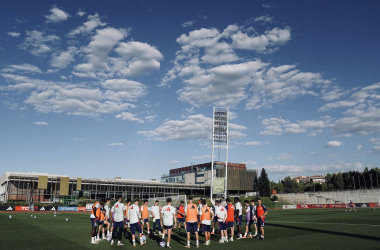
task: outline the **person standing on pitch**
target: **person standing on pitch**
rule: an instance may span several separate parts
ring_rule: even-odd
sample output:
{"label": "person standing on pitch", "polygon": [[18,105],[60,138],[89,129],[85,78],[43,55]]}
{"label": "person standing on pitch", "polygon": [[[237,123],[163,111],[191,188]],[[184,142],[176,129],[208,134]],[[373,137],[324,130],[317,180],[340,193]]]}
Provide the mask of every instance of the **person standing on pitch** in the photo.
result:
{"label": "person standing on pitch", "polygon": [[265,221],[265,217],[268,213],[266,208],[265,206],[261,204],[261,200],[260,198],[256,201],[258,202],[258,206],[256,208],[256,213],[258,229],[260,236],[259,234],[258,239],[264,240],[264,231]]}
{"label": "person standing on pitch", "polygon": [[99,219],[101,218],[97,217],[96,213],[99,208],[104,205],[104,201],[103,199],[99,202],[95,202],[95,203],[92,207],[92,209],[90,217],[92,226],[91,237],[91,244],[97,244],[100,242],[96,240],[97,228]]}
{"label": "person standing on pitch", "polygon": [[202,230],[200,228],[201,224],[202,226],[200,216],[199,214],[202,207],[202,203],[203,199],[201,198],[198,202],[198,217],[197,215],[198,223],[197,227],[198,229],[198,233],[201,233]]}
{"label": "person standing on pitch", "polygon": [[242,222],[242,206],[238,197],[236,197],[234,198],[235,206],[235,219],[238,231],[238,234],[237,239],[242,239],[242,232],[241,228]]}
{"label": "person standing on pitch", "polygon": [[[218,211],[218,210],[220,207],[220,200],[215,200],[215,205],[213,209],[214,211],[215,217],[214,215],[213,224],[213,229],[211,233],[212,234],[216,233],[215,232],[215,224],[218,223],[218,219],[216,215],[217,215]],[[219,230],[220,232],[220,229]]]}
{"label": "person standing on pitch", "polygon": [[176,210],[177,210],[177,211],[178,228],[179,234],[181,234],[181,224],[182,222],[186,231],[185,216],[185,210],[184,201],[181,201],[179,206],[178,206]]}
{"label": "person standing on pitch", "polygon": [[255,229],[255,233],[252,237],[251,234],[249,237],[251,238],[257,236],[257,230],[258,232],[257,225],[256,208],[257,208],[255,204],[255,203],[254,199],[251,200],[250,211],[251,216],[250,221],[250,228],[252,224],[253,225]]}
{"label": "person standing on pitch", "polygon": [[186,223],[187,239],[187,245],[184,247],[189,248],[190,248],[190,236],[191,230],[193,230],[195,234],[196,238],[196,246],[198,249],[199,245],[199,239],[197,223],[198,211],[196,204],[193,203],[193,198],[191,197],[189,197],[189,203],[185,208]]}
{"label": "person standing on pitch", "polygon": [[[110,225],[111,227],[110,218],[110,205],[111,199],[109,198],[107,198],[105,203],[104,208],[106,212],[105,211],[106,222],[109,222],[107,223],[109,224],[105,223],[107,226],[107,236],[111,235],[110,234]],[[103,234],[104,236],[104,231]]]}
{"label": "person standing on pitch", "polygon": [[126,202],[127,203],[125,207],[126,207],[124,213],[124,236],[127,240],[128,236],[128,232],[127,229],[130,223],[129,224],[128,214],[129,207],[131,206],[131,200],[129,199],[127,199]]}
{"label": "person standing on pitch", "polygon": [[219,230],[221,234],[221,238],[219,242],[219,243],[223,243],[228,242],[227,229],[227,221],[226,223],[227,217],[227,211],[224,205],[225,204],[221,205],[221,200],[218,201],[219,205],[219,206],[217,210],[216,215],[218,219],[218,224]]}
{"label": "person standing on pitch", "polygon": [[117,236],[118,240],[117,246],[121,246],[125,245],[121,243],[121,239],[123,231],[123,223],[124,217],[123,215],[125,210],[125,206],[122,202],[122,198],[123,197],[119,196],[117,201],[114,205],[111,210],[111,215],[113,223],[113,228],[111,244],[112,246],[114,243],[114,239],[116,239],[116,232],[119,227],[119,231]]}
{"label": "person standing on pitch", "polygon": [[351,213],[352,209],[356,212],[355,206],[353,202],[350,200],[350,211]]}
{"label": "person standing on pitch", "polygon": [[245,207],[245,219],[246,223],[245,232],[244,236],[242,237],[243,239],[247,238],[247,234],[248,232],[250,233],[249,238],[252,238],[251,219],[251,214],[249,202],[250,201],[246,200],[244,201]]}
{"label": "person standing on pitch", "polygon": [[203,228],[203,229],[205,236],[206,243],[203,245],[210,245],[210,240],[211,236],[210,231],[211,223],[212,219],[213,221],[214,215],[210,207],[207,206],[206,201],[207,200],[202,200],[202,207],[199,214]]}
{"label": "person standing on pitch", "polygon": [[[162,208],[161,212],[161,216],[162,220],[161,219],[161,224],[163,224],[164,230],[166,231],[168,238],[166,247],[168,248],[172,248],[170,246],[171,235],[173,226],[173,219],[174,221],[174,227],[178,226],[177,225],[176,219],[175,214],[176,216],[175,208],[172,206],[171,205],[172,199],[170,198],[166,199],[167,205]],[[164,232],[162,236],[163,242],[165,238],[165,232]]]}
{"label": "person standing on pitch", "polygon": [[[147,233],[149,236],[150,232],[149,217],[148,204],[148,200],[144,200],[144,204],[141,207],[141,213],[144,224],[148,225],[147,226]],[[142,225],[142,230],[144,230],[144,225]]]}
{"label": "person standing on pitch", "polygon": [[154,205],[151,207],[151,211],[153,219],[153,234],[156,235],[157,235],[156,230],[156,224],[157,226],[159,231],[159,235],[162,235],[161,228],[161,220],[160,213],[159,202],[160,201],[156,200]]}
{"label": "person standing on pitch", "polygon": [[231,236],[230,241],[233,241],[234,231],[234,220],[235,210],[234,206],[229,198],[226,199],[227,204],[226,208],[227,212],[227,221],[226,219],[227,226],[226,230],[228,231],[228,228],[230,228]]}
{"label": "person standing on pitch", "polygon": [[141,246],[145,244],[146,242],[143,240],[142,235],[142,231],[140,223],[141,215],[139,209],[139,201],[140,200],[136,199],[133,205],[131,205],[128,212],[128,216],[127,216],[130,222],[130,226],[132,235],[133,246],[135,247],[136,246],[135,239],[135,234],[136,228],[139,233],[140,244]]}

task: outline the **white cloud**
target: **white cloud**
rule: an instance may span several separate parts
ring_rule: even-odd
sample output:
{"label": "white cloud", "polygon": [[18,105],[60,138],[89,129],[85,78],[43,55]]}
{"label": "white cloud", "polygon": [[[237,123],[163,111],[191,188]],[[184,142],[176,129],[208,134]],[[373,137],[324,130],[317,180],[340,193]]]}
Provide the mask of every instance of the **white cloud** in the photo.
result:
{"label": "white cloud", "polygon": [[48,69],[46,72],[46,73],[51,74],[59,72],[59,69]]}
{"label": "white cloud", "polygon": [[326,146],[324,147],[340,147],[342,144],[342,142],[336,141],[330,141],[324,145]]}
{"label": "white cloud", "polygon": [[281,164],[261,166],[269,173],[282,173],[289,174],[298,173],[303,175],[316,174],[324,174],[330,172],[330,173],[347,171],[352,170],[361,171],[364,169],[362,163],[358,162],[348,163],[341,161],[336,161],[338,162],[318,165],[317,164],[307,165],[285,165]]}
{"label": "white cloud", "polygon": [[21,34],[17,32],[8,32],[7,34],[10,36],[15,37],[19,37]]}
{"label": "white cloud", "polygon": [[176,164],[182,162],[177,160],[176,160],[172,160],[167,163],[172,164]]}
{"label": "white cloud", "polygon": [[309,129],[307,128],[316,129],[321,129],[325,127],[325,125],[324,121],[320,120],[316,121],[318,120],[308,120],[300,122],[300,126],[303,128]]}
{"label": "white cloud", "polygon": [[35,30],[33,31],[26,31],[26,37],[24,41],[20,46],[22,49],[29,50],[31,54],[36,55],[42,55],[52,51],[52,46],[47,44],[52,44],[56,43],[56,42],[61,39],[57,36],[55,35],[46,35],[42,32]]}
{"label": "white cloud", "polygon": [[3,72],[11,72],[20,71],[26,73],[43,73],[37,66],[25,63],[24,64],[18,65],[10,65],[7,67],[1,70]]}
{"label": "white cloud", "polygon": [[110,146],[123,146],[123,143],[109,143],[111,144],[107,144]]}
{"label": "white cloud", "polygon": [[88,17],[88,21],[84,22],[83,25],[80,26],[75,29],[74,29],[68,33],[69,38],[70,37],[74,37],[76,35],[82,34],[82,35],[90,33],[92,31],[99,26],[104,26],[108,24],[106,23],[101,21],[101,19],[97,12],[93,15],[89,15]]}
{"label": "white cloud", "polygon": [[45,122],[36,122],[33,124],[38,125],[42,125],[46,126],[49,124]]}
{"label": "white cloud", "polygon": [[70,46],[66,51],[62,51],[59,53],[54,53],[52,57],[52,59],[50,65],[54,67],[62,69],[65,68],[71,64],[71,62],[75,61],[74,58],[74,56],[77,52],[78,51],[76,47],[72,46]]}
{"label": "white cloud", "polygon": [[380,153],[380,146],[374,146],[372,152],[375,153]]}
{"label": "white cloud", "polygon": [[211,159],[211,155],[201,155],[203,156],[199,156],[191,157],[191,159]]}
{"label": "white cloud", "polygon": [[181,26],[185,27],[189,27],[194,25],[193,24],[195,23],[195,20],[191,20],[193,21],[188,21],[181,24]]}
{"label": "white cloud", "polygon": [[[206,117],[201,114],[196,115],[191,115],[185,118],[185,120],[171,120],[167,121],[163,124],[154,130],[150,131],[139,131],[138,134],[144,135],[150,139],[158,141],[182,140],[191,139],[210,139],[212,130],[212,118]],[[231,123],[229,125],[229,139],[241,138],[247,136],[240,131],[246,130],[246,127]]]}
{"label": "white cloud", "polygon": [[380,138],[372,138],[368,141],[371,143],[377,145],[375,144],[380,144]]}
{"label": "white cloud", "polygon": [[81,17],[85,15],[87,13],[85,12],[80,9],[79,9],[77,13],[77,15]]}
{"label": "white cloud", "polygon": [[250,146],[257,146],[262,145],[262,142],[258,141],[249,141],[251,142],[246,142],[245,145]]}
{"label": "white cloud", "polygon": [[51,14],[46,16],[45,16],[47,20],[46,22],[48,23],[51,22],[58,22],[67,20],[70,15],[62,10],[56,7],[52,7],[54,8],[50,9]]}
{"label": "white cloud", "polygon": [[261,122],[264,127],[264,131],[260,131],[261,136],[262,135],[277,135],[290,134],[294,134],[305,133],[306,129],[302,128],[299,124],[295,123],[290,123],[289,121],[285,120],[280,117],[281,118],[273,118],[265,119]]}
{"label": "white cloud", "polygon": [[317,136],[317,135],[322,133],[324,131],[322,130],[316,130],[312,132],[307,136],[309,137],[313,137]]}
{"label": "white cloud", "polygon": [[128,112],[124,112],[122,113],[115,116],[115,117],[119,119],[130,121],[135,121],[139,123],[144,123],[144,121],[140,119],[135,117],[135,114],[133,114]]}
{"label": "white cloud", "polygon": [[285,160],[293,158],[293,155],[291,154],[286,153],[282,153],[277,157],[274,159],[279,160]]}
{"label": "white cloud", "polygon": [[153,123],[154,119],[158,116],[156,115],[149,115],[151,116],[146,116],[144,119],[151,123],[152,121]]}
{"label": "white cloud", "polygon": [[264,24],[267,23],[272,23],[273,21],[273,17],[272,17],[268,15],[263,15],[259,17],[256,17],[254,20],[254,22],[260,22]]}
{"label": "white cloud", "polygon": [[251,161],[249,159],[248,161],[244,161],[241,163],[248,165],[255,165],[259,164],[255,161]]}
{"label": "white cloud", "polygon": [[359,151],[364,147],[362,145],[358,145],[357,148],[358,152]]}

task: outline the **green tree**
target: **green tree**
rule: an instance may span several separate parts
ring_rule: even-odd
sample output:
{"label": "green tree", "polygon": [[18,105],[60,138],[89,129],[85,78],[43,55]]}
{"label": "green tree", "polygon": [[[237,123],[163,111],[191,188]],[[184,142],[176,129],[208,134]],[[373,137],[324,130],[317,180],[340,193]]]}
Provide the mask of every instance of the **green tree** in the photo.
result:
{"label": "green tree", "polygon": [[298,185],[298,192],[301,193],[305,192],[305,185],[302,183],[297,183]]}
{"label": "green tree", "polygon": [[284,188],[284,192],[287,193],[296,193],[298,190],[298,185],[297,181],[293,179],[289,176],[287,177],[285,177],[283,181]]}
{"label": "green tree", "polygon": [[276,189],[278,193],[284,192],[284,187],[283,183],[279,182],[281,183],[276,184]]}
{"label": "green tree", "polygon": [[328,188],[326,183],[322,183],[321,186],[322,186],[322,190],[323,192],[328,190]]}
{"label": "green tree", "polygon": [[261,172],[260,176],[258,180],[258,188],[260,196],[265,197],[270,197],[271,194],[270,189],[270,182],[267,174],[264,168],[263,168]]}
{"label": "green tree", "polygon": [[342,190],[344,187],[344,183],[342,173],[339,172],[335,177],[334,180],[334,185],[335,189],[340,190]]}

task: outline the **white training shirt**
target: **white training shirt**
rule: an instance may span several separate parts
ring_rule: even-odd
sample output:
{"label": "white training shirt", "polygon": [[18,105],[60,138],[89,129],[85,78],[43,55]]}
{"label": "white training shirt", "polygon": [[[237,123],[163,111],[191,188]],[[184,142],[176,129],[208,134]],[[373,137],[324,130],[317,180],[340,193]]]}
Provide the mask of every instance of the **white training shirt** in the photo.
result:
{"label": "white training shirt", "polygon": [[[202,220],[201,223],[205,225],[211,225],[211,220]],[[202,208],[199,212],[200,217],[202,214]],[[213,210],[211,209],[210,208],[210,213],[213,214],[214,214]]]}
{"label": "white training shirt", "polygon": [[113,221],[115,222],[119,222],[123,221],[124,217],[123,213],[126,208],[124,204],[119,202],[116,202],[112,208],[111,210],[113,214]]}
{"label": "white training shirt", "polygon": [[172,226],[173,224],[173,214],[174,216],[176,212],[174,207],[170,205],[167,205],[162,208],[161,213],[163,216],[163,225],[166,226]]}
{"label": "white training shirt", "polygon": [[238,216],[241,216],[242,214],[242,206],[240,202],[236,202],[238,203],[235,203],[235,210],[239,210],[239,212]]}
{"label": "white training shirt", "polygon": [[[101,206],[100,205],[98,202],[95,206],[96,210],[97,209]],[[91,213],[90,218],[96,218],[94,214]]]}
{"label": "white training shirt", "polygon": [[130,206],[128,210],[128,216],[127,216],[130,221],[130,224],[134,224],[140,221],[138,220],[141,219],[141,215],[140,213],[139,206],[134,204]]}
{"label": "white training shirt", "polygon": [[153,219],[160,219],[160,217],[159,206],[153,205],[151,208],[152,216],[154,216]]}
{"label": "white training shirt", "polygon": [[227,209],[225,207],[221,206],[219,207],[217,207],[217,212],[216,214],[218,218],[218,222],[223,222],[223,220],[227,218]]}
{"label": "white training shirt", "polygon": [[246,209],[246,214],[250,213],[250,206],[247,206]]}
{"label": "white training shirt", "polygon": [[108,220],[110,212],[110,208],[109,205],[105,204],[104,207],[106,211],[106,217]]}

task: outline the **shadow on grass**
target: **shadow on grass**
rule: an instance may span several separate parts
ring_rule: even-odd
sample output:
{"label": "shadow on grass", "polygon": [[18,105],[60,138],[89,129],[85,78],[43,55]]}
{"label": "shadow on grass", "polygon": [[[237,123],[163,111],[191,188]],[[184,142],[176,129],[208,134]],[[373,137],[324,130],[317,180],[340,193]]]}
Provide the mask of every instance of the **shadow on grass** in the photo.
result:
{"label": "shadow on grass", "polygon": [[318,229],[314,229],[296,226],[288,225],[282,225],[270,223],[266,223],[266,225],[270,226],[277,227],[292,229],[305,231],[318,232],[316,233],[332,234],[342,236],[358,238],[362,239],[366,239],[370,240],[379,241],[380,243],[380,237],[375,237],[366,235],[362,235],[349,233],[345,233],[333,231],[324,230]]}

